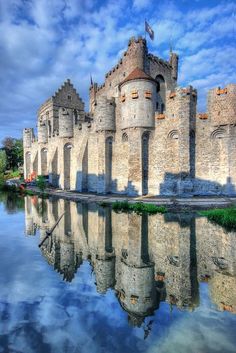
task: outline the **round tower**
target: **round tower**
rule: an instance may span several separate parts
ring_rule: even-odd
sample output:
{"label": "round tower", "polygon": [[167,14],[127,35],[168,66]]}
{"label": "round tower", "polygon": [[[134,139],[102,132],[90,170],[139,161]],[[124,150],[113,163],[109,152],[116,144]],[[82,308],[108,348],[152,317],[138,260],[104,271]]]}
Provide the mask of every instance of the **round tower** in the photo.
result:
{"label": "round tower", "polygon": [[42,121],[44,122],[39,122],[38,129],[38,143],[47,143],[48,141],[48,137],[46,121]]}
{"label": "round tower", "polygon": [[97,292],[100,293],[106,293],[107,289],[113,287],[115,282],[115,258],[116,257],[112,256],[111,257],[107,257],[101,258],[103,257],[97,257],[94,264],[94,269],[96,277],[97,288]]}
{"label": "round tower", "polygon": [[94,117],[96,129],[96,131],[115,131],[115,100],[113,99],[109,99],[105,96],[101,96],[97,98],[95,109],[94,112]]}
{"label": "round tower", "polygon": [[120,85],[121,116],[122,118],[122,129],[134,127],[147,128],[153,128],[155,123],[155,113],[157,97],[156,83],[154,79],[138,68],[137,68],[131,72],[131,73]]}
{"label": "round tower", "polygon": [[61,242],[60,245],[60,272],[63,276],[63,279],[69,282],[71,282],[74,277],[74,275],[76,271],[75,260],[74,248],[74,244],[73,243]]}
{"label": "round tower", "polygon": [[23,131],[23,142],[24,148],[30,148],[32,146],[33,134],[33,129],[31,128],[25,128]]}
{"label": "round tower", "polygon": [[62,137],[68,138],[73,137],[73,110],[71,109],[63,108],[59,108],[59,136]]}
{"label": "round tower", "polygon": [[156,307],[157,301],[154,284],[154,264],[147,265],[142,267],[129,266],[125,261],[121,261],[121,290],[120,301],[122,306],[126,311],[134,313],[138,315],[147,315],[151,313]]}

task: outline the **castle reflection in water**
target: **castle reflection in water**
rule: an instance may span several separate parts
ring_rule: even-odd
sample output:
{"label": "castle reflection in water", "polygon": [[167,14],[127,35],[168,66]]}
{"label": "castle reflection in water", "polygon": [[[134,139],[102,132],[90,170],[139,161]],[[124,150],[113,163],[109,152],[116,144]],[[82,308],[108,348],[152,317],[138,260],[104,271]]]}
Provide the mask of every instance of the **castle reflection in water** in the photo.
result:
{"label": "castle reflection in water", "polygon": [[89,261],[95,274],[97,291],[102,294],[110,288],[114,289],[121,306],[128,314],[128,319],[131,324],[140,326],[146,316],[150,315],[159,307],[161,300],[169,303],[171,309],[174,305],[180,309],[192,310],[199,305],[199,282],[208,282],[211,299],[218,309],[236,313],[236,234],[232,232],[227,232],[223,228],[208,222],[206,218],[185,214],[148,216],[144,215],[117,213],[113,212],[108,206],[104,208],[93,203],[77,203],[64,200],[41,200],[36,197],[27,196],[25,203],[25,223],[27,235],[34,235],[38,227],[40,231],[40,242],[45,236],[47,231],[52,227],[64,211],[64,216],[54,231],[52,236],[48,238],[41,248],[42,253],[50,265],[61,274],[64,281],[72,281],[77,270],[85,259]]}

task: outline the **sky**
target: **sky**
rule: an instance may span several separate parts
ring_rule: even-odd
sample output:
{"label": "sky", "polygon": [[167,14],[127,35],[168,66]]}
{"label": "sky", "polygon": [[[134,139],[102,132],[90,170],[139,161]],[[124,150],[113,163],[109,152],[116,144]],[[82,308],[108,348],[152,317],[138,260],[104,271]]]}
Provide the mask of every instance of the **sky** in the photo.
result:
{"label": "sky", "polygon": [[204,111],[206,107],[206,96],[209,89],[218,86],[224,87],[227,83],[236,83],[236,0],[103,0],[0,0],[0,114],[0,143],[5,136],[20,137],[24,127],[36,127],[37,108],[55,92],[68,77],[69,77],[88,108],[88,91],[91,74],[95,82],[103,83],[105,74],[115,64],[127,47],[128,39],[132,36],[144,35],[144,19],[148,21],[155,33],[155,41],[148,40],[149,52],[168,60],[170,40],[174,49],[180,56],[178,85],[185,86],[190,84],[198,89],[198,111]]}

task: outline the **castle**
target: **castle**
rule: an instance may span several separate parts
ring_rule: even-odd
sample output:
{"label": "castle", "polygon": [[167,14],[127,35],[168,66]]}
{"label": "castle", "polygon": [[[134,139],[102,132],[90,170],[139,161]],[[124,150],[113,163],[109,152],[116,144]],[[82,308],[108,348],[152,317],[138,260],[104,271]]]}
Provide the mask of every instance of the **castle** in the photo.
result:
{"label": "castle", "polygon": [[132,213],[116,213],[108,207],[102,207],[94,203],[77,203],[61,199],[44,200],[27,196],[25,200],[25,232],[27,236],[36,234],[36,229],[40,229],[40,240],[45,238],[47,230],[51,229],[61,214],[66,213],[51,236],[46,240],[41,248],[42,253],[48,262],[61,276],[66,281],[71,282],[84,261],[89,261],[94,275],[94,280],[98,293],[105,294],[111,287],[115,292],[121,306],[128,314],[129,323],[140,325],[146,316],[151,315],[159,306],[160,302],[164,301],[182,310],[193,311],[200,303],[200,283],[208,282],[211,300],[219,310],[226,310],[236,314],[236,261],[235,232],[228,232],[223,228],[210,222],[204,217],[196,217],[192,214],[170,214],[150,216],[145,214],[139,215]]}
{"label": "castle", "polygon": [[146,40],[141,37],[130,39],[127,49],[117,64],[106,74],[104,84],[99,86],[91,81],[89,113],[85,112],[83,102],[70,81],[66,81],[58,91],[41,106],[38,112],[38,138],[35,137],[33,129],[27,128],[23,131],[24,154],[24,174],[26,179],[33,171],[36,175],[48,175],[51,185],[67,190],[76,190],[80,192],[113,193],[132,195],[236,195],[236,84],[230,84],[223,89],[219,87],[208,91],[207,113],[196,113],[197,91],[191,86],[183,88],[177,86],[178,70],[178,55],[170,51],[169,62],[148,53]]}

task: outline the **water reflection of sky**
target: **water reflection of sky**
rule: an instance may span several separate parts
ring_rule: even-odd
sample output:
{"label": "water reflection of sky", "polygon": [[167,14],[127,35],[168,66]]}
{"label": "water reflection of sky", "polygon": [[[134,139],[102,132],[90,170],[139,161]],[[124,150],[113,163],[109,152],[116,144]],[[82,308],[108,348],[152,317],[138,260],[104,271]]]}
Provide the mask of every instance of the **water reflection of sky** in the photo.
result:
{"label": "water reflection of sky", "polygon": [[[131,327],[127,320],[127,314],[121,307],[114,292],[109,289],[105,295],[97,294],[94,276],[91,270],[91,266],[87,261],[82,264],[71,283],[63,282],[60,275],[46,262],[38,248],[38,237],[24,237],[24,216],[22,212],[7,215],[1,203],[0,208],[0,289],[0,352],[44,353],[51,352],[63,353],[70,352],[86,353],[91,352],[138,352],[159,353],[222,352],[226,353],[235,352],[235,343],[236,315],[226,312],[219,312],[211,302],[208,293],[208,285],[204,283],[200,285],[200,306],[196,308],[194,312],[182,311],[174,307],[171,312],[169,303],[162,302],[159,308],[152,317],[147,317],[141,327]],[[151,325],[149,336],[144,340],[144,334]]]}

